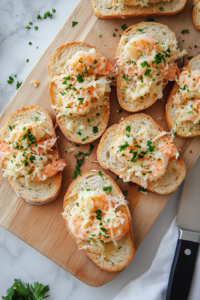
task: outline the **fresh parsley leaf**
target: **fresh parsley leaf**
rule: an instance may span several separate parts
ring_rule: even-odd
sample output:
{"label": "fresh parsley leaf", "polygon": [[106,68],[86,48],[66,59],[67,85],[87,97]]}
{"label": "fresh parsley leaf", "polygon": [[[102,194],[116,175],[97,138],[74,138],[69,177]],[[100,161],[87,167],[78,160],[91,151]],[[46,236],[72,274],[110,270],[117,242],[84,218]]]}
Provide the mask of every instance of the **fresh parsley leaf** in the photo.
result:
{"label": "fresh parsley leaf", "polygon": [[[90,148],[88,153],[87,151],[86,153],[80,151],[75,154],[76,159],[77,159],[77,163],[75,167],[75,170],[73,175],[73,179],[77,178],[78,175],[81,175],[81,171],[80,168],[84,162],[85,160],[85,156],[89,156],[92,152],[94,148],[94,145],[92,144],[90,144]],[[76,158],[81,155],[83,155],[81,159],[80,159]]]}
{"label": "fresh parsley leaf", "polygon": [[22,82],[17,81],[16,88],[17,91],[20,87],[22,83]]}
{"label": "fresh parsley leaf", "polygon": [[146,67],[150,68],[150,65],[146,62],[148,61],[145,61],[142,63],[141,64],[142,67]]}
{"label": "fresh parsley leaf", "polygon": [[143,29],[137,29],[137,31],[142,32],[145,30]]}
{"label": "fresh parsley leaf", "polygon": [[31,27],[27,25],[24,27],[27,29],[31,29]]}
{"label": "fresh parsley leaf", "polygon": [[103,175],[104,174],[100,171],[98,171],[98,175],[102,177]]}
{"label": "fresh parsley leaf", "polygon": [[94,126],[93,129],[93,133],[95,133],[93,134],[98,133],[98,131],[99,131],[97,126]]}
{"label": "fresh parsley leaf", "polygon": [[103,37],[102,36],[102,34],[99,34],[99,38]]}
{"label": "fresh parsley leaf", "polygon": [[81,83],[84,81],[83,76],[82,74],[78,74],[77,77],[78,82]]}
{"label": "fresh parsley leaf", "polygon": [[121,91],[121,92],[125,93],[126,92],[123,88]]}
{"label": "fresh parsley leaf", "polygon": [[111,35],[114,37],[117,35],[114,33]]}
{"label": "fresh parsley leaf", "polygon": [[106,228],[102,227],[99,228],[105,233],[108,233],[108,230]]}
{"label": "fresh parsley leaf", "polygon": [[31,291],[27,282],[24,286],[22,283],[20,279],[15,279],[13,284],[12,287],[7,290],[7,296],[3,296],[2,299],[7,300],[30,300],[41,300],[46,298],[50,296],[48,295],[46,295],[49,290],[49,285],[46,285],[46,286],[37,282],[34,283],[34,285],[31,285]]}
{"label": "fresh parsley leaf", "polygon": [[34,26],[34,29],[37,30],[38,30],[38,26]]}
{"label": "fresh parsley leaf", "polygon": [[112,186],[106,186],[108,187],[103,187],[103,191],[110,191],[111,193],[112,189]]}
{"label": "fresh parsley leaf", "polygon": [[163,7],[159,7],[159,9],[162,13],[164,10],[164,8]]}
{"label": "fresh parsley leaf", "polygon": [[55,13],[57,11],[53,8],[52,7],[52,12]]}
{"label": "fresh parsley leaf", "polygon": [[123,24],[121,27],[122,30],[126,30],[128,28],[126,24]]}
{"label": "fresh parsley leaf", "polygon": [[29,59],[27,59],[26,62],[29,62]]}
{"label": "fresh parsley leaf", "polygon": [[189,30],[187,29],[184,30],[183,31],[182,29],[181,34],[185,34],[189,33]]}
{"label": "fresh parsley leaf", "polygon": [[146,192],[146,190],[141,187],[139,187],[138,190],[140,192]]}
{"label": "fresh parsley leaf", "polygon": [[73,27],[79,23],[75,21],[72,21],[72,27]]}
{"label": "fresh parsley leaf", "polygon": [[29,42],[29,45],[32,45],[32,42]]}
{"label": "fresh parsley leaf", "polygon": [[88,139],[90,137],[88,136],[82,139],[82,141],[84,141]]}
{"label": "fresh parsley leaf", "polygon": [[126,191],[123,191],[123,195],[126,196],[127,196],[128,192],[128,190],[124,190]]}
{"label": "fresh parsley leaf", "polygon": [[130,132],[131,130],[131,126],[127,126],[126,129],[126,131]]}
{"label": "fresh parsley leaf", "polygon": [[13,77],[9,76],[9,80],[7,80],[8,85],[9,84],[12,84],[14,81]]}
{"label": "fresh parsley leaf", "polygon": [[100,220],[102,219],[102,212],[99,208],[96,212],[96,217],[99,221]]}
{"label": "fresh parsley leaf", "polygon": [[126,77],[125,72],[122,77],[123,78],[127,81],[128,79],[128,77]]}
{"label": "fresh parsley leaf", "polygon": [[38,14],[37,19],[39,19],[37,20],[42,19],[41,15]]}
{"label": "fresh parsley leaf", "polygon": [[187,60],[191,60],[193,57],[194,56],[191,56],[187,57]]}

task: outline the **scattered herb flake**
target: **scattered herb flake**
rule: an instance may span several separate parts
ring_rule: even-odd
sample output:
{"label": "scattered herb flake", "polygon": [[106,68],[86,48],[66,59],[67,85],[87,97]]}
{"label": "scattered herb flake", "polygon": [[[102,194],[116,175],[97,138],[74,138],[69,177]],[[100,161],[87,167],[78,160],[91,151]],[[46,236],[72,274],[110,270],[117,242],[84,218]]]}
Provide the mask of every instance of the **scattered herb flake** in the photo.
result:
{"label": "scattered herb flake", "polygon": [[128,28],[126,24],[123,24],[121,27],[122,30],[126,30]]}
{"label": "scattered herb flake", "polygon": [[184,30],[183,31],[182,29],[181,34],[185,34],[189,33],[189,30],[187,29]]}
{"label": "scattered herb flake", "polygon": [[72,21],[72,27],[73,27],[79,23],[75,21]]}

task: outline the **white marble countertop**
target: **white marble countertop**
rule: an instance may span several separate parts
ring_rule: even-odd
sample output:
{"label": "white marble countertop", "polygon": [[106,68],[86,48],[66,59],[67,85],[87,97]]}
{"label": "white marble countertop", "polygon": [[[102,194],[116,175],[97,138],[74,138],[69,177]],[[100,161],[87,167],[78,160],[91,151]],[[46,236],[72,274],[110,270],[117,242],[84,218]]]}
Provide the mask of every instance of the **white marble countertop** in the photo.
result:
{"label": "white marble countertop", "polygon": [[[13,283],[15,278],[19,278],[24,282],[32,283],[36,281],[50,285],[50,300],[83,299],[92,300],[111,299],[129,282],[144,273],[150,266],[162,238],[176,214],[180,191],[180,187],[175,193],[153,226],[137,252],[131,264],[116,278],[111,282],[102,287],[97,288],[93,288],[86,285],[20,240],[0,226],[0,296],[6,295],[6,289],[10,287]],[[78,0],[37,0],[33,1],[29,0],[0,0],[0,65],[1,69],[0,80],[0,114],[16,92],[16,81],[22,82],[26,77],[66,20],[78,2]],[[51,11],[52,7],[57,10],[52,19],[37,20],[38,13],[42,15],[47,11]],[[12,85],[7,84],[8,75],[16,75],[15,81]],[[24,28],[30,21],[34,24],[30,27],[39,26],[38,31],[33,29],[29,30]],[[32,46],[27,44],[32,41]],[[29,62],[25,61],[29,58]]]}

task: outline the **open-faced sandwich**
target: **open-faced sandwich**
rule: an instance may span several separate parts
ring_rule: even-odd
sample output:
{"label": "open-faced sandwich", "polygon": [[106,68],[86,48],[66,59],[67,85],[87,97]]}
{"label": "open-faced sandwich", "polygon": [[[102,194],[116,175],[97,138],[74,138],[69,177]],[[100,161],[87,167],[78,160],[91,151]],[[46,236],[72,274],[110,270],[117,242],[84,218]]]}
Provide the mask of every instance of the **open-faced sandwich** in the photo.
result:
{"label": "open-faced sandwich", "polygon": [[42,108],[37,106],[31,106],[29,107],[24,107],[10,115],[0,133],[0,167],[3,172],[3,176],[7,178],[17,194],[23,198],[27,202],[31,204],[40,205],[51,202],[56,199],[60,192],[62,180],[62,171],[66,165],[65,160],[60,160],[57,145],[57,140],[50,115]]}
{"label": "open-faced sandwich", "polygon": [[114,66],[102,56],[101,52],[96,48],[84,43],[75,42],[73,43],[64,45],[57,49],[50,59],[48,67],[50,84],[50,94],[52,106],[56,114],[57,122],[66,138],[74,142],[82,144],[88,143],[100,137],[105,130],[108,122],[110,110],[109,94],[110,92],[110,84],[114,70]]}
{"label": "open-faced sandwich", "polygon": [[194,4],[192,14],[193,22],[195,27],[199,32],[200,30],[200,0],[194,0]]}
{"label": "open-faced sandwich", "polygon": [[148,22],[146,23],[140,23],[127,29],[122,36],[116,53],[116,61],[118,69],[117,82],[117,92],[119,103],[125,110],[132,112],[136,112],[144,109],[152,105],[157,99],[161,99],[163,95],[163,90],[169,80],[173,81],[179,73],[175,60],[180,58],[188,52],[184,50],[181,52],[178,50],[176,36],[167,26],[158,23]]}
{"label": "open-faced sandwich", "polygon": [[131,223],[131,217],[127,202],[117,184],[107,175],[99,171],[94,170],[86,172],[73,181],[66,194],[64,200],[64,211],[63,216],[70,234],[77,243],[80,249],[81,249],[99,266],[106,271],[119,271],[125,268],[131,261],[134,255],[135,251]]}
{"label": "open-faced sandwich", "polygon": [[184,9],[187,0],[92,0],[94,10],[95,14],[98,18],[104,19],[125,18],[138,17],[142,17],[156,15],[160,16],[167,15],[174,15],[178,13]]}
{"label": "open-faced sandwich", "polygon": [[117,125],[114,125],[107,129],[102,138],[98,147],[97,154],[98,159],[101,166],[112,171],[125,181],[130,181],[136,183],[144,188],[160,194],[166,194],[175,190],[181,183],[185,177],[186,173],[185,165],[180,156],[177,148],[167,134],[151,117],[144,114],[136,114],[126,118]]}
{"label": "open-faced sandwich", "polygon": [[168,99],[166,107],[166,119],[169,129],[174,131],[175,135],[183,138],[196,136],[200,134],[200,54],[198,56],[192,59],[186,67],[184,67],[180,75],[177,79],[171,92]]}

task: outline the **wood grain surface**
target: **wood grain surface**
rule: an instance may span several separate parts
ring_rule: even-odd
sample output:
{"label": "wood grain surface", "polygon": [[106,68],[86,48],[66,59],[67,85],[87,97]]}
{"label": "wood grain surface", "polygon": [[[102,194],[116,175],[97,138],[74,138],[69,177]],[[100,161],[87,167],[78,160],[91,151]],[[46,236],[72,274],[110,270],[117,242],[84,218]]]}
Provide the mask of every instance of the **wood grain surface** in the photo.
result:
{"label": "wood grain surface", "polygon": [[[89,151],[89,145],[81,146],[71,153],[64,152],[74,144],[65,139],[60,130],[57,128],[58,142],[61,156],[68,164],[63,173],[63,184],[61,194],[54,203],[39,207],[27,204],[15,194],[8,181],[0,171],[0,224],[5,228],[44,255],[88,285],[97,287],[105,284],[120,274],[102,271],[79,249],[68,233],[61,214],[63,210],[63,199],[69,185],[72,181],[72,177],[76,161],[74,154],[78,151]],[[144,18],[135,18],[124,20],[99,20],[94,15],[91,0],[82,0],[61,29],[8,105],[0,117],[0,129],[10,114],[23,106],[39,105],[46,109],[55,121],[55,117],[50,104],[47,64],[52,53],[63,44],[75,41],[84,41],[99,48],[107,59],[114,63],[113,59],[119,40],[119,34],[123,33],[121,27],[124,23],[128,26],[147,20]],[[171,197],[171,194],[162,196],[149,192],[147,196],[138,192],[138,186],[125,183],[120,180],[116,180],[122,190],[128,190],[127,198],[132,216],[132,221],[136,250],[147,234],[153,224]],[[172,17],[154,17],[155,21],[168,25],[176,34],[178,39],[180,48],[189,50],[188,56],[196,56],[200,51],[200,34],[195,29],[192,22],[192,1],[188,1],[187,5],[183,12]],[[200,153],[200,137],[196,138],[184,139],[175,138],[175,144],[181,149],[180,153],[189,171]],[[168,84],[164,92],[164,100],[160,100],[144,112],[148,114],[166,130],[168,130],[164,119],[165,102],[172,84]],[[123,117],[131,114],[127,112],[117,113],[120,107],[117,101],[116,88],[112,88],[111,97],[111,110],[109,126],[116,123]],[[99,140],[93,142],[95,148],[82,167],[82,172],[93,169],[103,170],[96,161],[96,151]],[[37,89],[29,84],[32,79],[36,79],[41,84]],[[189,34],[181,34],[182,29],[189,29]],[[71,21],[79,21],[75,27],[71,27]],[[117,175],[107,172],[114,180]],[[116,37],[112,36],[115,31]],[[103,35],[99,38],[99,34]]]}

